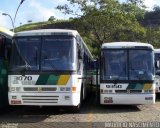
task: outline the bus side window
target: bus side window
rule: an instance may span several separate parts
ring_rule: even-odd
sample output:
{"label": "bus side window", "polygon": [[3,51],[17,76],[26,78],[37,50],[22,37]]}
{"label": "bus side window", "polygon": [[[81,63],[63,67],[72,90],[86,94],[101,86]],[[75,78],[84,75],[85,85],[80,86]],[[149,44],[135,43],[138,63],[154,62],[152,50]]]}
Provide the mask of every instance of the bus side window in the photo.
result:
{"label": "bus side window", "polygon": [[6,42],[4,48],[4,55],[5,59],[10,60],[11,53],[12,41],[11,39],[5,39]]}
{"label": "bus side window", "polygon": [[80,60],[82,59],[81,54],[80,48],[78,44],[77,46],[77,58],[78,56],[77,61],[77,67],[78,73],[80,70]]}
{"label": "bus side window", "polygon": [[4,58],[4,39],[0,34],[0,58]]}

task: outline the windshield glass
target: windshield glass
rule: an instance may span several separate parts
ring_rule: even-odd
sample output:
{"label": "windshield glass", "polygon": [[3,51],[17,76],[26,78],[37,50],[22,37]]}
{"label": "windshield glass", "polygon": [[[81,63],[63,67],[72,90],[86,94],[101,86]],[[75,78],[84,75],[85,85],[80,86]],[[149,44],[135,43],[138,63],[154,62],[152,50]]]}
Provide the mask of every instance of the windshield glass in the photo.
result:
{"label": "windshield glass", "polygon": [[153,72],[154,70],[153,65],[154,67],[153,62],[153,52],[150,50],[130,50],[129,53],[129,60],[130,64],[129,71],[129,75],[131,80],[153,80]]}
{"label": "windshield glass", "polygon": [[41,64],[41,68],[43,71],[46,70],[74,70],[76,69],[74,63],[75,65],[74,61],[75,61],[73,56],[74,38],[72,37],[64,36],[63,38],[61,37],[46,37],[44,40],[42,47],[42,53],[41,60],[42,58]]}
{"label": "windshield glass", "polygon": [[102,77],[103,75],[103,79],[108,80],[126,80],[128,79],[127,64],[127,51],[125,50],[107,50],[103,52],[103,56],[104,62],[103,67],[104,65],[104,70],[101,71],[104,71]]}
{"label": "windshield glass", "polygon": [[31,70],[39,70],[39,56],[40,42],[41,42],[40,38],[34,37],[27,37],[23,38],[19,38],[14,41],[12,53],[10,66],[10,70],[16,71]]}
{"label": "windshield glass", "polygon": [[11,59],[10,66],[10,71],[40,71],[38,70],[47,71],[57,71],[62,70],[60,71],[68,70],[66,71],[72,70],[76,70],[75,63],[74,55],[75,55],[73,50],[75,46],[74,45],[74,38],[69,36],[54,36],[50,37],[42,37],[44,38],[36,37],[23,37],[15,39],[14,41]]}
{"label": "windshield glass", "polygon": [[101,69],[102,76],[102,80],[153,80],[154,69],[153,60],[153,51],[149,50],[130,50],[132,49],[126,50],[121,50],[117,49],[119,50],[104,50],[102,53],[102,71]]}

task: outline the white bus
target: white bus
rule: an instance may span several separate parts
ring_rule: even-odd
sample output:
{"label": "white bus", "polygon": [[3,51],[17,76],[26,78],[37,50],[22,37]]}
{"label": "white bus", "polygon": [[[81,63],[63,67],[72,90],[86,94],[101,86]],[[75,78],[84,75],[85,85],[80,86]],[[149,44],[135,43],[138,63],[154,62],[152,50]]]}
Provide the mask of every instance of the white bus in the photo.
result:
{"label": "white bus", "polygon": [[160,93],[160,49],[154,49],[155,57],[155,77],[156,89],[156,93]]}
{"label": "white bus", "polygon": [[153,46],[149,44],[144,43],[128,42],[114,42],[112,43],[106,43],[102,45],[101,50],[101,61],[100,82],[100,104],[126,104],[130,105],[131,104],[135,105],[142,104],[154,104],[155,102],[155,93],[154,72],[154,57]]}
{"label": "white bus", "polygon": [[47,106],[73,106],[75,111],[79,111],[82,102],[85,98],[87,94],[87,88],[89,88],[88,84],[91,84],[90,66],[93,60],[92,56],[86,45],[76,30],[52,29],[43,29],[41,30],[35,30],[20,32],[15,34],[13,38],[13,46],[10,63],[8,79],[9,93],[8,93],[10,105],[24,105]]}

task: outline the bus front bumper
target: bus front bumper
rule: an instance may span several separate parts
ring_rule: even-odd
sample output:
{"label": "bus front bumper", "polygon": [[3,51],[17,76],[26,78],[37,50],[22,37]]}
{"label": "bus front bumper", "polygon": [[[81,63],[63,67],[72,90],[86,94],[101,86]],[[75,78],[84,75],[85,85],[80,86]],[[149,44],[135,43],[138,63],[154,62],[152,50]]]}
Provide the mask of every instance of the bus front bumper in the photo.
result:
{"label": "bus front bumper", "polygon": [[116,104],[133,105],[148,104],[155,104],[155,94],[101,94],[100,97],[100,104]]}
{"label": "bus front bumper", "polygon": [[8,94],[9,100],[9,104],[12,105],[23,105],[40,106],[77,106],[80,102],[80,93],[76,92],[78,93],[17,93],[9,92]]}

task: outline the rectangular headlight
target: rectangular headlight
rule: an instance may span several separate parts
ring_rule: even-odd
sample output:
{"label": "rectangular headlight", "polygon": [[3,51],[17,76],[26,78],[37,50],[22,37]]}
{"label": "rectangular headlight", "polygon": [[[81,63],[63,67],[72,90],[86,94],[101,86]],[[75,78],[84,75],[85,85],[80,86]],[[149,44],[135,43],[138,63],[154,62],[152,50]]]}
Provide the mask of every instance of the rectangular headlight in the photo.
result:
{"label": "rectangular headlight", "polygon": [[9,87],[9,92],[13,92],[17,90],[16,89],[15,87]]}
{"label": "rectangular headlight", "polygon": [[21,88],[21,87],[9,87],[9,92],[16,92],[14,91],[19,92]]}
{"label": "rectangular headlight", "polygon": [[154,90],[144,90],[145,93],[154,93]]}
{"label": "rectangular headlight", "polygon": [[60,87],[60,91],[71,91],[71,88],[69,87]]}

